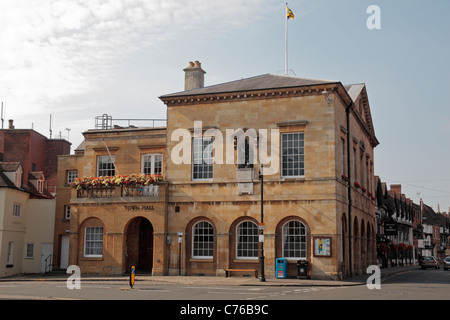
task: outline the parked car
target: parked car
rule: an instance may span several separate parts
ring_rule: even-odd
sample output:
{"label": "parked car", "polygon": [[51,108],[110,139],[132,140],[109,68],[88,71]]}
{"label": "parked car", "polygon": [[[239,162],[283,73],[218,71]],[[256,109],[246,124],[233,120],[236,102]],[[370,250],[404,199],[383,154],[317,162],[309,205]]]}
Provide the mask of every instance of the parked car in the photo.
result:
{"label": "parked car", "polygon": [[448,256],[444,259],[443,263],[444,267],[443,266],[444,270],[448,270],[450,267],[450,256]]}
{"label": "parked car", "polygon": [[436,258],[432,256],[426,256],[422,258],[421,268],[424,269],[428,268],[432,268],[439,269],[439,264]]}

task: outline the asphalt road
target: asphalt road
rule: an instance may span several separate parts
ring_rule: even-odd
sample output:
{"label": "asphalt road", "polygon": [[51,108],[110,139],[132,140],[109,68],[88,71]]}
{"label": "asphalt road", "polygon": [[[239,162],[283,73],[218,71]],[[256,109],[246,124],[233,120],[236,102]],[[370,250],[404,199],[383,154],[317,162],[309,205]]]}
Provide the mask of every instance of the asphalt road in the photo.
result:
{"label": "asphalt road", "polygon": [[229,301],[293,300],[446,300],[450,300],[450,271],[429,269],[425,270],[416,269],[393,277],[381,283],[381,289],[374,289],[370,290],[364,285],[342,287],[338,286],[323,287],[319,286],[310,287],[254,286],[204,286],[186,286],[175,284],[154,284],[147,282],[136,282],[132,290],[127,283],[121,282],[108,281],[94,282],[82,282],[80,289],[68,289],[65,282],[39,281],[5,282],[0,284],[0,300],[36,300],[40,299],[73,300],[176,300],[203,301],[212,301],[216,300]]}

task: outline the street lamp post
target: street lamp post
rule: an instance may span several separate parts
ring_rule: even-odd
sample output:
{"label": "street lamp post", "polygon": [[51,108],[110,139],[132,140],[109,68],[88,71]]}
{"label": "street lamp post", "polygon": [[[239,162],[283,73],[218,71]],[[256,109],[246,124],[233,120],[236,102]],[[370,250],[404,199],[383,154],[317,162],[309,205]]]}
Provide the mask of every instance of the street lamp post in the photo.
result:
{"label": "street lamp post", "polygon": [[259,238],[260,246],[260,279],[261,283],[266,281],[265,277],[264,264],[265,257],[264,256],[264,220],[263,199],[263,166],[261,163],[259,178],[261,182],[260,193],[261,191],[261,221],[259,229],[260,239]]}

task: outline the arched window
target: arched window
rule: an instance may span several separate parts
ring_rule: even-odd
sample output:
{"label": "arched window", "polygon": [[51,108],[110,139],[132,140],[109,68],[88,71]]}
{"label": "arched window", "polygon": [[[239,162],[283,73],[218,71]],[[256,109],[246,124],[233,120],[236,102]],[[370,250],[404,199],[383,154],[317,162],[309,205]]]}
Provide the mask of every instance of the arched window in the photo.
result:
{"label": "arched window", "polygon": [[296,220],[292,220],[283,225],[282,230],[283,253],[283,257],[288,259],[291,258],[295,258],[306,259],[306,246],[306,230],[305,225],[300,222]]}
{"label": "arched window", "polygon": [[192,257],[199,259],[213,259],[214,237],[214,230],[213,225],[206,221],[200,221],[193,226],[192,249]]}
{"label": "arched window", "polygon": [[253,222],[249,221],[244,221],[237,226],[236,235],[236,259],[258,259],[258,229],[257,225]]}

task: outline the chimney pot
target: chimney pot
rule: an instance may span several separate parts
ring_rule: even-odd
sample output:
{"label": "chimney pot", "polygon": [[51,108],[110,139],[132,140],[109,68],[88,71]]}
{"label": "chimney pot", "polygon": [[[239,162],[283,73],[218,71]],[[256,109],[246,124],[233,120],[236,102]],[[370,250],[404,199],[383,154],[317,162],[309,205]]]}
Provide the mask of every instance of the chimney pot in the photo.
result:
{"label": "chimney pot", "polygon": [[9,119],[9,129],[14,129],[14,123],[13,125],[14,121],[13,119]]}

